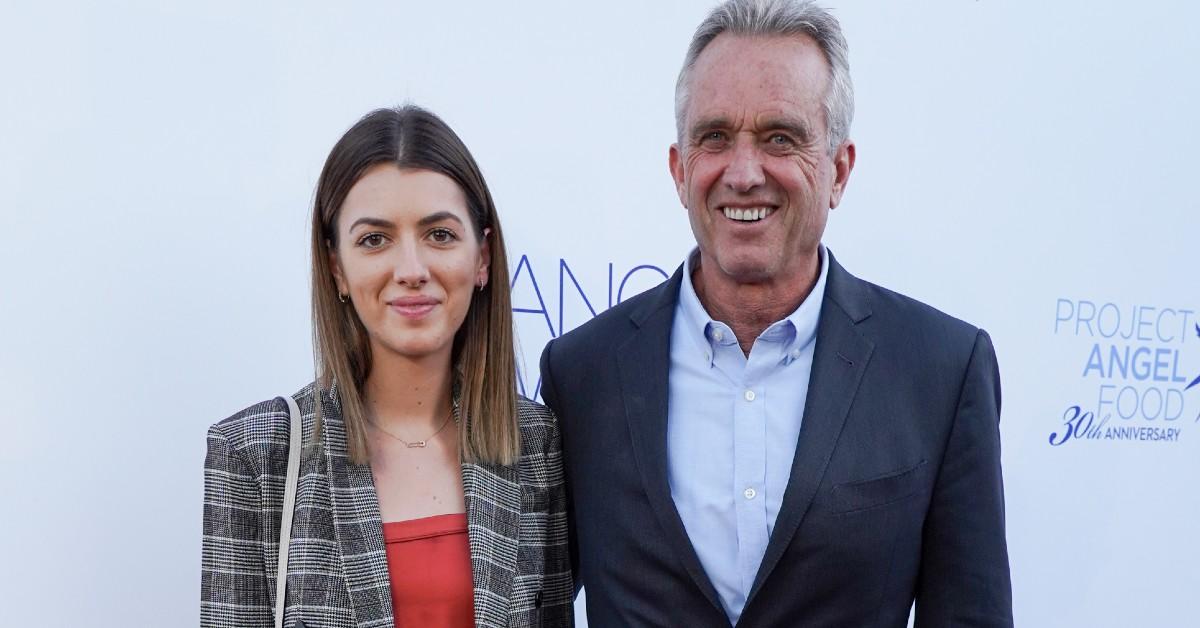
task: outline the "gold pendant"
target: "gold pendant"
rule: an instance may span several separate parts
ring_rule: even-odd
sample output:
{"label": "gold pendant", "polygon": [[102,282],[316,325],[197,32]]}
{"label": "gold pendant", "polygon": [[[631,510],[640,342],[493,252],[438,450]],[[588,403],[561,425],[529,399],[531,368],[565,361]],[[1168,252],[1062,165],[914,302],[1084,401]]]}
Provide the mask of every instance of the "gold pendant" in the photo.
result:
{"label": "gold pendant", "polygon": [[410,443],[405,443],[408,448],[423,448],[427,446],[427,442],[423,440]]}

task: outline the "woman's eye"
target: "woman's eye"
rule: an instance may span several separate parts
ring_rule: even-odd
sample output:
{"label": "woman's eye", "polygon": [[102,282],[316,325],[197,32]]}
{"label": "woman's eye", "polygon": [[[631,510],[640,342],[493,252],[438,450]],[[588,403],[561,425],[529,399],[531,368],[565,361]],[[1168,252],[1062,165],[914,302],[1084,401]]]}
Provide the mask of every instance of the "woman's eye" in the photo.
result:
{"label": "woman's eye", "polygon": [[386,239],[384,235],[379,233],[370,233],[365,235],[358,240],[359,245],[369,249],[373,249],[381,247],[386,243]]}
{"label": "woman's eye", "polygon": [[443,228],[438,228],[430,232],[429,237],[435,242],[441,244],[446,244],[452,242],[457,239],[456,234],[451,230]]}

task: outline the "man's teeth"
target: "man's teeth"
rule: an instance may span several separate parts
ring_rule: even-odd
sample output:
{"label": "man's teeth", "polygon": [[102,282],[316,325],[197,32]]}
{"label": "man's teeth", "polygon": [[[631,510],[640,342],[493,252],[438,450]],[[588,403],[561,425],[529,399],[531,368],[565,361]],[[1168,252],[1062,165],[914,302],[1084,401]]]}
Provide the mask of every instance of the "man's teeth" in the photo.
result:
{"label": "man's teeth", "polygon": [[723,212],[726,217],[734,220],[743,221],[756,221],[765,218],[771,214],[773,209],[768,207],[754,208],[736,208],[724,207]]}

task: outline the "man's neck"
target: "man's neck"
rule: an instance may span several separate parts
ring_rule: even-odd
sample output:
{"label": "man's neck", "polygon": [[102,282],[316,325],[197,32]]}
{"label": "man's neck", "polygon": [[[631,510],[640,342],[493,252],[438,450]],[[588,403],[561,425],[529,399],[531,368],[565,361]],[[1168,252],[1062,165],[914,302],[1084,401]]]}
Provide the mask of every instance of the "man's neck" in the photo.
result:
{"label": "man's neck", "polygon": [[691,270],[691,280],[699,301],[713,319],[730,326],[744,354],[748,356],[755,341],[767,327],[793,313],[813,290],[820,272],[820,256],[818,251],[803,265],[804,273],[759,283],[740,283],[724,274],[713,264],[704,264],[702,255],[696,255]]}

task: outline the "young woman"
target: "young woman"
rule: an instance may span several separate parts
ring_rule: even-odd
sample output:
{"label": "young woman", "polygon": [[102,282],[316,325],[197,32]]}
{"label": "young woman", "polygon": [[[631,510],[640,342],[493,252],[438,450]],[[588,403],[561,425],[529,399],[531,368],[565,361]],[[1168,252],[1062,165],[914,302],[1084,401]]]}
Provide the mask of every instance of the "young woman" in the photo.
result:
{"label": "young woman", "polygon": [[[455,133],[433,113],[410,106],[374,111],[355,124],[333,148],[320,175],[312,220],[312,293],[317,381],[292,395],[302,413],[304,446],[291,534],[284,617],[286,627],[489,626],[570,626],[573,612],[560,441],[553,414],[516,394],[510,295],[504,243],[494,204],[476,163]],[[279,397],[247,409],[211,427],[208,436],[205,483],[201,626],[273,627],[278,542],[288,454],[289,419],[287,402]]]}

